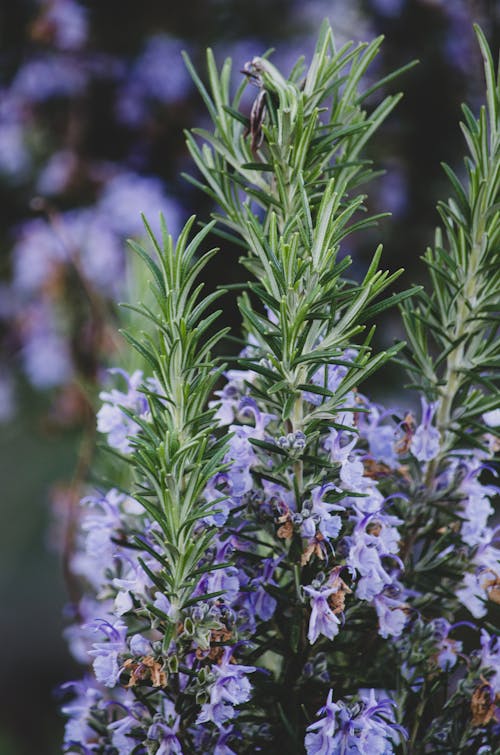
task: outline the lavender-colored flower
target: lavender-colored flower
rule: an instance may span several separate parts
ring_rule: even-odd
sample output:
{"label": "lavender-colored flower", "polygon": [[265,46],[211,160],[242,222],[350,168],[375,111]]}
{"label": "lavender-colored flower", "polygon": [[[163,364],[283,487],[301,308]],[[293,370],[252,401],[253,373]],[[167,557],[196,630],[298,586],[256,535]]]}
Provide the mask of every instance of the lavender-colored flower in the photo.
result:
{"label": "lavender-colored flower", "polygon": [[60,237],[55,234],[52,227],[45,220],[37,219],[23,224],[18,231],[18,237],[12,252],[13,260],[13,284],[16,290],[22,293],[31,293],[45,285],[59,266],[68,261],[68,251],[65,247]]}
{"label": "lavender-colored flower", "polygon": [[454,639],[450,639],[448,635],[455,627],[463,623],[451,624],[445,619],[441,617],[432,620],[430,624],[436,642],[437,654],[436,658],[438,666],[444,671],[450,671],[457,663],[458,654],[462,652],[462,642]]}
{"label": "lavender-colored flower", "polygon": [[370,410],[368,413],[360,412],[358,416],[358,425],[360,436],[366,439],[368,443],[370,456],[376,461],[386,464],[391,468],[395,466],[397,461],[397,455],[395,450],[396,432],[394,426],[382,424],[391,413],[390,411],[371,403],[365,397],[363,405]]}
{"label": "lavender-colored flower", "polygon": [[104,189],[98,203],[97,208],[111,230],[121,238],[125,236],[144,236],[145,230],[141,217],[141,213],[147,213],[148,219],[155,233],[160,233],[159,220],[160,212],[164,215],[169,232],[172,236],[176,237],[180,229],[180,218],[181,214],[179,206],[174,200],[165,194],[164,187],[159,178],[148,176],[141,176],[131,172],[119,174],[109,180]]}
{"label": "lavender-colored flower", "polygon": [[216,401],[209,402],[209,408],[218,406],[215,418],[221,425],[229,425],[238,418],[237,417],[241,400],[247,392],[246,383],[252,383],[255,378],[255,373],[249,371],[231,370],[224,373],[228,381],[221,391],[215,391],[215,395],[220,398]]}
{"label": "lavender-colored flower", "polygon": [[465,497],[462,503],[464,520],[460,532],[463,542],[470,546],[487,545],[492,539],[492,531],[487,525],[488,519],[495,512],[489,500],[499,492],[499,487],[492,485],[482,485],[478,478],[484,467],[476,457],[471,459],[462,460],[462,468],[468,470],[463,479],[460,486],[460,491]]}
{"label": "lavender-colored flower", "polygon": [[65,683],[61,689],[73,691],[76,695],[74,699],[62,707],[61,712],[69,718],[65,726],[64,739],[64,745],[67,747],[79,745],[91,745],[95,740],[95,729],[89,725],[89,716],[94,706],[98,705],[102,699],[102,694],[88,677],[80,681]]}
{"label": "lavender-colored flower", "polygon": [[215,744],[213,752],[213,755],[236,755],[236,752],[229,747],[227,743],[229,739],[234,736],[234,732],[233,727],[229,727],[225,728],[220,728],[219,735]]}
{"label": "lavender-colored flower", "polygon": [[[312,384],[321,388],[325,388],[331,392],[335,393],[348,371],[348,367],[341,365],[322,365],[313,375],[311,379]],[[303,398],[310,403],[317,406],[321,404],[325,399],[322,395],[308,391],[303,391]]]}
{"label": "lavender-colored flower", "polygon": [[[214,570],[205,575],[202,579],[197,589],[200,592],[211,593],[222,592],[222,599],[229,604],[233,603],[238,596],[240,588],[240,577],[237,567],[229,566],[224,568]],[[223,563],[227,562],[232,552],[233,547],[230,541],[227,541],[218,547],[214,559],[214,563]]]}
{"label": "lavender-colored flower", "polygon": [[350,539],[350,548],[347,558],[347,564],[353,574],[357,573],[362,576],[357,585],[356,596],[364,600],[371,600],[383,591],[384,587],[392,583],[393,579],[382,563],[381,558],[390,555],[394,557],[397,547],[397,540],[392,528],[394,518],[390,517],[388,522],[384,520],[386,515],[378,514],[363,516],[358,514],[358,521]]}
{"label": "lavender-colored flower", "polygon": [[277,584],[272,577],[282,558],[269,558],[262,561],[262,573],[251,580],[250,585],[253,589],[249,594],[249,602],[254,613],[263,621],[269,621],[272,617],[276,609],[277,603],[276,599],[266,590],[266,586],[270,585],[277,586]]}
{"label": "lavender-colored flower", "polygon": [[400,600],[392,597],[383,592],[374,597],[373,603],[376,610],[379,622],[379,633],[381,637],[386,638],[390,636],[395,637],[399,637],[402,633],[407,620],[407,612],[406,614],[407,605]]}
{"label": "lavender-colored flower", "polygon": [[491,636],[485,629],[481,629],[481,667],[490,672],[488,675],[488,681],[495,694],[500,694],[500,637],[496,636]]}
{"label": "lavender-colored flower", "polygon": [[162,710],[160,715],[155,717],[155,721],[150,727],[148,731],[148,739],[161,743],[156,751],[156,755],[182,755],[183,751],[179,740],[177,736],[180,728],[180,716],[176,712],[174,703],[165,697],[162,702]]}
{"label": "lavender-colored flower", "polygon": [[224,461],[231,463],[231,467],[227,472],[232,497],[239,498],[249,491],[253,485],[253,481],[250,470],[259,460],[250,441],[251,438],[265,440],[265,428],[273,416],[260,411],[255,401],[248,397],[244,397],[239,404],[238,411],[242,418],[248,417],[253,419],[255,425],[230,425],[229,432],[234,433],[229,442],[229,448]]}
{"label": "lavender-colored flower", "polygon": [[94,657],[93,667],[96,679],[107,687],[114,687],[118,680],[120,673],[120,665],[118,660],[120,655],[128,650],[125,640],[127,632],[127,626],[119,619],[112,623],[105,620],[97,620],[92,623],[92,628],[97,632],[101,632],[106,637],[106,641],[93,643],[92,650],[88,653]]}
{"label": "lavender-colored flower", "polygon": [[483,421],[490,427],[500,427],[500,408],[496,408],[487,412],[482,415]]}
{"label": "lavender-colored flower", "polygon": [[436,457],[440,449],[440,435],[438,429],[431,424],[438,405],[438,402],[428,403],[424,397],[421,397],[422,411],[422,419],[421,423],[416,429],[411,442],[411,452],[418,461],[425,462],[429,461]]}
{"label": "lavender-colored flower", "polygon": [[62,335],[57,332],[55,320],[50,312],[38,307],[41,317],[37,322],[33,317],[29,323],[24,323],[23,332],[24,342],[21,353],[24,369],[29,379],[34,386],[42,390],[54,388],[68,382],[73,375],[73,367],[68,343]]}
{"label": "lavender-colored flower", "polygon": [[186,44],[166,34],[158,34],[148,38],[144,51],[138,58],[127,75],[126,80],[119,93],[117,108],[118,118],[124,123],[132,127],[141,126],[151,109],[151,105],[159,102],[165,104],[174,103],[182,99],[188,94],[191,87],[191,81],[181,56],[181,52],[186,49]]}
{"label": "lavender-colored flower", "polygon": [[338,592],[341,586],[339,581],[339,583],[319,589],[309,586],[304,587],[304,591],[310,596],[311,613],[309,622],[308,637],[310,644],[313,644],[321,634],[331,640],[339,633],[340,620],[331,608],[327,599],[332,595]]}
{"label": "lavender-colored flower", "polygon": [[204,517],[203,521],[208,525],[212,526],[221,527],[225,524],[231,510],[233,503],[227,494],[219,489],[228,490],[229,484],[229,478],[227,473],[223,472],[216,474],[205,487],[203,495],[206,502],[213,504],[210,514]]}
{"label": "lavender-colored flower", "polygon": [[97,415],[97,430],[108,435],[108,445],[125,454],[131,453],[132,447],[129,439],[136,435],[140,429],[138,424],[121,410],[121,405],[142,419],[146,419],[149,415],[149,406],[146,396],[138,390],[143,381],[142,371],[135,371],[130,377],[125,371],[114,369],[109,372],[121,374],[125,380],[127,388],[126,393],[113,389],[109,392],[101,392],[100,397],[104,403]]}
{"label": "lavender-colored flower", "polygon": [[144,740],[146,736],[146,731],[141,731],[138,737],[137,730],[140,725],[140,716],[139,720],[132,707],[128,709],[125,707],[126,713],[122,718],[110,723],[108,727],[111,734],[111,741],[113,745],[121,755],[132,755],[138,744]]}
{"label": "lavender-colored flower", "polygon": [[112,540],[122,526],[121,513],[121,505],[124,501],[126,496],[113,489],[104,495],[87,496],[80,502],[85,509],[81,525],[83,540],[82,546],[74,555],[71,562],[72,573],[84,577],[98,592],[107,581],[107,570],[113,570],[113,563],[118,551],[118,547]]}
{"label": "lavender-colored flower", "polygon": [[497,584],[500,577],[500,550],[493,541],[479,547],[472,560],[474,571],[465,573],[462,584],[456,591],[456,596],[475,618],[480,618],[486,615],[488,610],[489,590],[491,586]]}
{"label": "lavender-colored flower", "polygon": [[77,165],[77,158],[75,153],[69,149],[64,149],[53,154],[45,165],[38,177],[37,184],[37,190],[40,194],[48,196],[56,195],[64,191]]}
{"label": "lavender-colored flower", "polygon": [[25,98],[29,101],[37,103],[56,97],[72,97],[78,95],[85,89],[88,78],[88,72],[77,61],[62,55],[53,54],[35,58],[26,63],[18,71],[12,84],[12,91],[17,97]]}
{"label": "lavender-colored flower", "polygon": [[55,46],[61,50],[72,51],[78,50],[82,48],[86,42],[88,31],[87,11],[78,3],[73,0],[52,0],[46,4],[43,13],[43,20],[50,28],[51,33]]}
{"label": "lavender-colored flower", "polygon": [[392,755],[395,743],[402,737],[407,737],[406,731],[395,723],[393,708],[395,704],[391,699],[381,696],[381,692],[372,689],[358,691],[361,705],[355,704],[351,706],[343,702],[332,703],[331,690],[326,704],[317,714],[327,713],[326,717],[308,727],[305,742],[307,755],[341,755],[348,753],[363,755]]}
{"label": "lavender-colored flower", "polygon": [[[113,587],[119,589],[114,601],[114,612],[116,616],[121,616],[130,611],[134,605],[134,600],[142,599],[142,601],[146,601],[146,592],[153,584],[149,576],[137,560],[130,555],[120,555],[120,560],[122,567],[120,578],[116,577],[110,580]],[[143,555],[142,560],[151,571],[155,571],[156,562],[150,557]]]}
{"label": "lavender-colored flower", "polygon": [[321,486],[315,487],[311,492],[311,500],[305,503],[301,513],[303,520],[301,527],[301,533],[303,537],[310,538],[316,536],[316,528],[321,533],[326,540],[334,539],[338,537],[342,525],[342,521],[339,515],[330,513],[333,511],[345,511],[344,507],[338,504],[330,503],[324,501],[324,497],[330,491],[338,492],[340,490],[330,482]]}
{"label": "lavender-colored flower", "polygon": [[392,17],[397,17],[401,13],[404,8],[406,0],[370,0],[371,4],[375,10],[377,12],[385,16]]}
{"label": "lavender-colored flower", "polygon": [[307,755],[332,755],[336,752],[334,738],[337,727],[337,714],[340,710],[339,705],[333,701],[333,690],[330,689],[325,705],[317,711],[317,715],[324,717],[308,726],[305,741],[305,746]]}
{"label": "lavender-colored flower", "polygon": [[0,120],[0,173],[8,176],[11,181],[19,182],[25,178],[29,170],[31,163],[31,158],[26,143],[25,132],[23,126],[19,123],[2,123]]}
{"label": "lavender-colored flower", "polygon": [[226,648],[220,664],[212,667],[212,673],[215,680],[212,684],[209,691],[210,697],[209,701],[201,706],[201,710],[196,723],[213,722],[216,726],[221,727],[236,715],[235,706],[248,702],[251,696],[251,685],[246,675],[256,671],[255,667],[231,663],[233,648]]}

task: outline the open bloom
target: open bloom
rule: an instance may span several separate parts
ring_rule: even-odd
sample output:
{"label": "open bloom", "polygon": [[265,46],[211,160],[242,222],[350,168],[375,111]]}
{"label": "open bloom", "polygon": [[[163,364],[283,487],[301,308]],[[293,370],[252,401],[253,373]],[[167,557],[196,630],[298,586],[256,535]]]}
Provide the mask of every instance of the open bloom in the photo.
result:
{"label": "open bloom", "polygon": [[326,705],[318,711],[318,715],[325,714],[323,718],[308,727],[305,742],[307,755],[343,755],[347,753],[362,755],[390,755],[394,752],[393,746],[401,736],[407,737],[406,731],[395,723],[393,708],[395,704],[390,698],[381,696],[380,690],[359,690],[360,704],[349,705],[341,701],[333,703],[331,689],[328,696]]}
{"label": "open bloom", "polygon": [[248,666],[231,663],[233,648],[228,647],[225,651],[220,664],[212,666],[212,672],[215,678],[210,690],[210,700],[202,706],[196,723],[213,722],[218,728],[237,714],[233,707],[249,701],[251,694],[251,685],[247,675],[254,672],[256,668],[252,666]]}
{"label": "open bloom", "polygon": [[411,444],[411,452],[418,461],[425,462],[429,461],[436,457],[439,451],[440,445],[440,435],[438,429],[431,424],[437,407],[437,402],[429,403],[421,396],[422,412],[422,422],[416,429]]}
{"label": "open bloom", "polygon": [[310,586],[304,587],[304,591],[311,597],[311,613],[308,632],[308,640],[312,644],[316,641],[320,634],[331,640],[338,634],[339,630],[340,620],[329,605],[328,599],[340,589],[340,580],[339,584],[318,590]]}

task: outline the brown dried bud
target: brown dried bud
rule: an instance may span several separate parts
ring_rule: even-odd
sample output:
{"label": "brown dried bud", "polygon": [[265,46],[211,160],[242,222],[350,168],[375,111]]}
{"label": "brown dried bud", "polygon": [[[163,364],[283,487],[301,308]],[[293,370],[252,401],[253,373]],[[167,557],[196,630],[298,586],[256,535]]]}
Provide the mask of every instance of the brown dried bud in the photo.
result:
{"label": "brown dried bud", "polygon": [[489,723],[493,717],[495,712],[495,699],[492,693],[492,689],[488,683],[483,679],[484,683],[474,691],[471,700],[472,726],[483,726]]}

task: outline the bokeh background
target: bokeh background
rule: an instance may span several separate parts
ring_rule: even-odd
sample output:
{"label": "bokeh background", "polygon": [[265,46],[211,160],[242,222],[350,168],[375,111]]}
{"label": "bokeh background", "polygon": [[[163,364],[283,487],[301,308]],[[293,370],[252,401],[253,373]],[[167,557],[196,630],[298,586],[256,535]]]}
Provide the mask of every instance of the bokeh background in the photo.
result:
{"label": "bokeh background", "polygon": [[[229,55],[235,62],[235,83],[245,62],[272,47],[277,49],[272,59],[288,73],[299,54],[310,55],[321,20],[329,17],[339,42],[368,40],[381,33],[387,36],[382,55],[369,75],[377,78],[417,57],[421,62],[392,87],[404,90],[405,99],[371,145],[369,157],[386,172],[371,188],[370,209],[393,212],[393,218],[363,236],[351,250],[360,273],[377,242],[384,242],[387,267],[406,267],[400,286],[424,280],[419,258],[432,239],[436,201],[448,191],[439,161],[447,161],[460,173],[463,150],[459,128],[460,103],[466,99],[475,110],[482,100],[482,68],[471,25],[479,21],[494,49],[499,48],[500,4],[494,0],[187,0],[183,3],[160,0],[3,0],[0,5],[0,462],[2,488],[0,538],[0,638],[2,681],[0,688],[0,755],[42,755],[60,751],[63,721],[57,711],[57,685],[82,673],[70,658],[62,637],[65,610],[75,588],[66,578],[72,516],[92,462],[95,437],[93,414],[106,366],[122,360],[116,300],[136,297],[138,284],[125,248],[125,237],[141,235],[140,211],[146,212],[154,224],[161,209],[173,233],[193,211],[206,219],[211,209],[204,197],[179,176],[190,169],[182,129],[206,123],[203,107],[179,56],[186,49],[199,69],[203,71],[205,47],[212,46],[219,62]],[[226,246],[223,260],[210,268],[208,286],[229,282],[241,280],[236,250]],[[397,391],[403,380],[393,369],[373,384],[373,391]],[[379,326],[379,342],[388,343],[399,333],[396,319],[386,318]],[[237,326],[234,302],[228,301],[226,319]]]}

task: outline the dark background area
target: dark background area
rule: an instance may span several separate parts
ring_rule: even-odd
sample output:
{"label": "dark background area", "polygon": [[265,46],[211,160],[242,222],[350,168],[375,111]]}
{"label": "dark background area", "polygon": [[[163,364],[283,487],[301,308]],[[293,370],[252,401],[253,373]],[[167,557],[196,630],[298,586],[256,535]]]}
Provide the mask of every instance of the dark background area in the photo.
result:
{"label": "dark background area", "polygon": [[[362,41],[382,32],[387,37],[375,74],[379,77],[417,57],[421,63],[401,78],[392,88],[406,92],[402,103],[371,144],[369,157],[388,172],[371,187],[369,206],[373,211],[392,210],[393,217],[365,235],[354,249],[355,269],[362,270],[378,242],[383,241],[387,268],[405,267],[400,287],[424,280],[419,257],[432,241],[436,201],[449,193],[440,162],[447,161],[460,173],[464,149],[459,128],[460,103],[466,100],[476,110],[482,99],[482,67],[471,24],[480,21],[495,52],[498,45],[499,3],[486,1],[382,0],[313,2],[285,0],[193,0],[183,3],[119,0],[79,3],[86,9],[89,29],[85,51],[71,52],[72,60],[88,66],[90,58],[103,66],[130,65],[151,35],[165,32],[184,41],[198,69],[203,69],[205,47],[212,46],[218,59],[234,53],[236,68],[243,66],[246,54],[260,54],[271,46],[277,49],[276,59],[286,61],[310,51],[322,17],[328,16],[340,35]],[[81,674],[61,638],[66,591],[58,542],[62,537],[51,502],[56,484],[73,479],[82,433],[82,416],[68,423],[53,421],[54,391],[35,391],[20,369],[20,342],[7,317],[2,327],[3,358],[14,376],[17,396],[15,413],[0,429],[0,472],[3,483],[0,558],[2,681],[0,696],[0,755],[41,755],[59,752],[63,725],[53,693],[58,684]],[[36,165],[25,181],[0,180],[0,277],[4,282],[0,296],[8,297],[14,227],[37,214],[32,202],[36,176],[54,150],[69,146],[82,161],[107,161],[162,180],[187,213],[207,217],[211,209],[204,198],[178,176],[189,166],[182,131],[203,121],[204,113],[198,96],[191,86],[173,102],[152,105],[139,125],[125,125],[116,118],[117,76],[96,75],[84,93],[51,99],[35,106]],[[28,0],[0,4],[0,90],[6,91],[23,65],[35,55],[46,54],[52,44],[32,31],[41,6]],[[96,186],[82,172],[78,181],[55,198],[59,210],[93,203]],[[373,392],[397,394],[403,379],[391,368],[373,382]],[[237,263],[237,251],[224,249],[224,282],[239,281],[243,273]],[[388,345],[399,332],[397,320],[387,317],[380,325],[379,343]],[[220,260],[209,269],[209,287],[222,283]],[[180,76],[178,58],[160,73],[166,77]],[[226,318],[237,325],[234,305],[228,302]]]}

